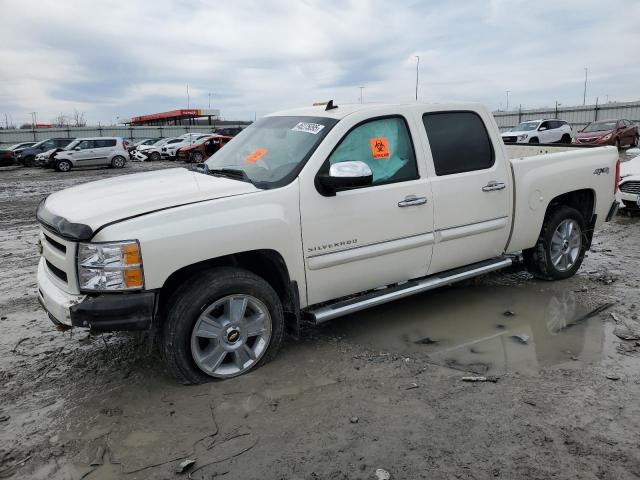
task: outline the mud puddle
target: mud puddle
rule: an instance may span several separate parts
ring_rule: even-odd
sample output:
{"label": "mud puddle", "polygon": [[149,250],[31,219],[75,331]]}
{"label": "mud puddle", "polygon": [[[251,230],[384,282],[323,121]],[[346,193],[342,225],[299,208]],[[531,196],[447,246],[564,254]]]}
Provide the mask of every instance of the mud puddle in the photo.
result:
{"label": "mud puddle", "polygon": [[[607,305],[613,306],[610,298],[598,298],[581,291],[553,289],[532,280],[522,285],[512,286],[462,285],[417,296],[354,315],[344,320],[338,328],[352,341],[363,342],[374,349],[413,358],[426,358],[433,363],[478,374],[497,375],[512,372],[535,375],[545,368],[579,366],[583,362],[599,362],[615,351],[616,338],[613,334],[613,326],[607,323]],[[600,306],[605,312],[592,313]],[[633,358],[637,369],[640,363]]]}

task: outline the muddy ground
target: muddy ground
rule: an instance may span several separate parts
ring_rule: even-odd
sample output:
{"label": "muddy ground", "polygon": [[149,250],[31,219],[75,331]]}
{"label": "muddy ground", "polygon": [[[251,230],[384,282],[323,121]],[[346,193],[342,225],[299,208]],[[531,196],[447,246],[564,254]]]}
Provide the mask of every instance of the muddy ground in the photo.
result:
{"label": "muddy ground", "polygon": [[[186,458],[196,460],[191,479],[376,479],[376,469],[385,469],[393,479],[628,479],[640,477],[640,341],[618,338],[640,330],[640,218],[620,215],[596,233],[593,247],[578,274],[569,280],[551,283],[536,281],[525,272],[503,272],[390,304],[306,330],[301,341],[289,340],[275,361],[241,378],[191,387],[180,386],[165,372],[156,352],[140,336],[120,334],[89,336],[86,331],[57,332],[36,301],[37,228],[34,219],[35,207],[47,194],[77,183],[173,165],[161,162],[129,165],[125,170],[89,170],[60,174],[45,170],[8,167],[0,170],[0,478],[41,479],[159,479],[179,477],[175,467]],[[472,373],[497,377],[497,383],[465,383],[461,378]],[[599,307],[605,308],[600,314],[587,315]]]}

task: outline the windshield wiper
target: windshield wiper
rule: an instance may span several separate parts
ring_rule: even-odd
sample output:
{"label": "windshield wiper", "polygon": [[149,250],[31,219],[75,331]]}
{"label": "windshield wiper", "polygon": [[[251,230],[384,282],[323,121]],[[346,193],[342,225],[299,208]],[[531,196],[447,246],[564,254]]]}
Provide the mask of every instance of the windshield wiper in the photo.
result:
{"label": "windshield wiper", "polygon": [[210,169],[206,163],[198,163],[193,166],[191,170],[197,171],[201,173],[214,176],[218,176],[246,182],[250,183],[255,185],[253,181],[247,176],[246,172],[240,169],[224,168],[220,168]]}

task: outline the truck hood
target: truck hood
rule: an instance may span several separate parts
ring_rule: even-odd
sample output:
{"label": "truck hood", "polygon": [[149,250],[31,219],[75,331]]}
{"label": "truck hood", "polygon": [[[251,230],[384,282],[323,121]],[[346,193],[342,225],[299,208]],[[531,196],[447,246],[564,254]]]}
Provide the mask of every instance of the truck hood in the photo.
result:
{"label": "truck hood", "polygon": [[83,184],[57,192],[49,196],[38,208],[38,220],[64,237],[79,240],[89,240],[100,227],[107,224],[148,213],[191,203],[259,192],[260,190],[250,183],[231,179],[211,176],[181,168],[175,168],[151,172],[119,176],[108,179]]}

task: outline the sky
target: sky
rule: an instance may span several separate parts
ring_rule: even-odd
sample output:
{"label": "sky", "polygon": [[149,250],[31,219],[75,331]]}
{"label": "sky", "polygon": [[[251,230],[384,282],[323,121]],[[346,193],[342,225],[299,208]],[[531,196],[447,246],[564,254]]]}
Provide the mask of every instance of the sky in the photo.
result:
{"label": "sky", "polygon": [[585,72],[588,67],[587,104],[596,102],[640,100],[640,0],[529,0],[319,1],[297,0],[170,1],[0,0],[0,120],[4,125],[5,116],[16,125],[31,121],[31,112],[37,112],[37,122],[46,124],[61,113],[84,112],[89,124],[110,124],[132,116],[187,107],[187,84],[190,92],[190,108],[207,108],[211,94],[211,107],[220,109],[223,119],[249,120],[271,112],[333,99],[337,104],[359,102],[361,89],[364,102],[415,102],[417,55],[419,59],[418,98],[424,102],[473,101],[484,103],[491,109],[505,109],[508,95],[510,108],[582,104]]}

